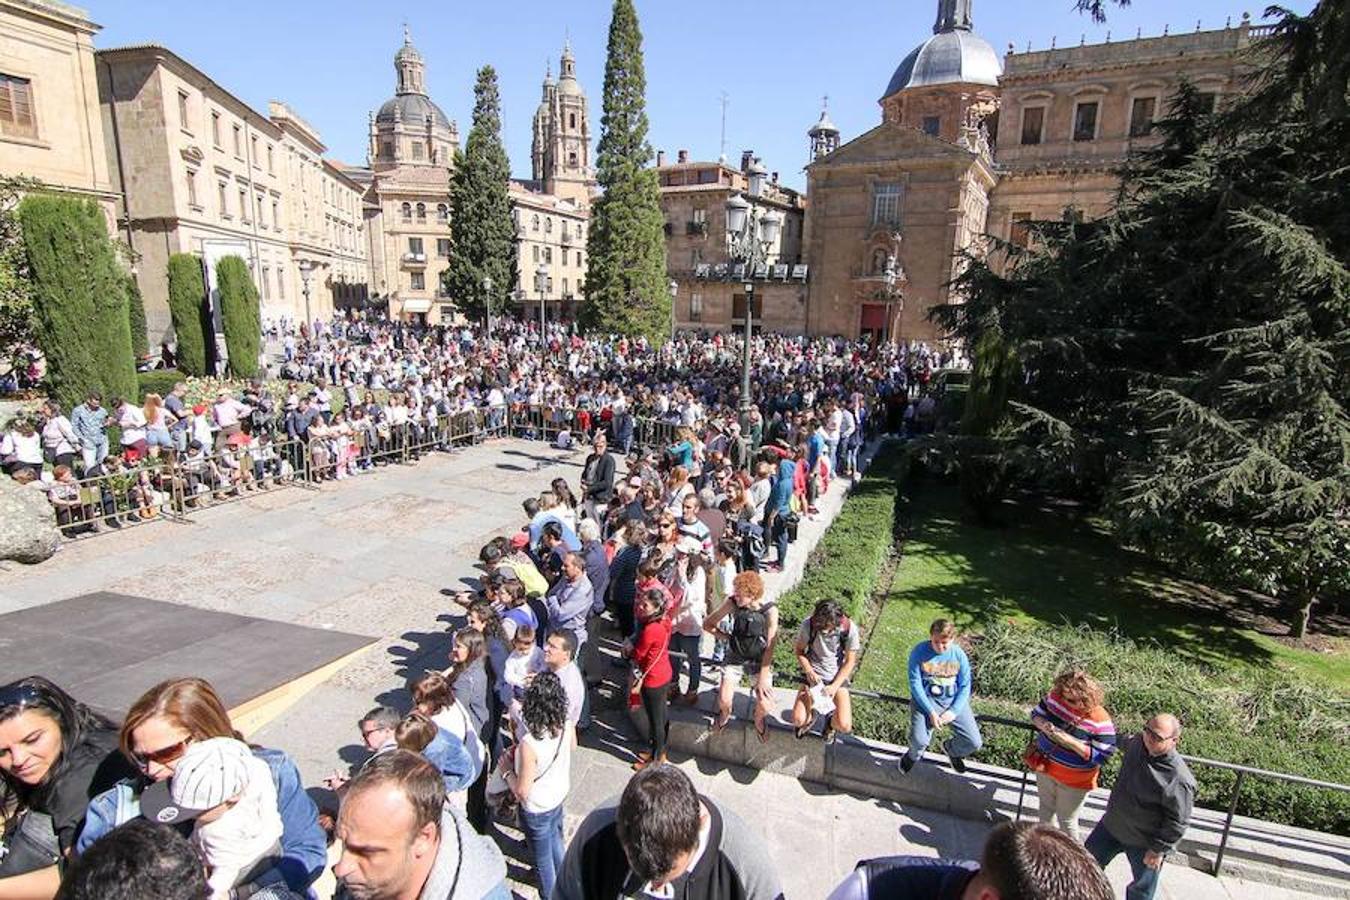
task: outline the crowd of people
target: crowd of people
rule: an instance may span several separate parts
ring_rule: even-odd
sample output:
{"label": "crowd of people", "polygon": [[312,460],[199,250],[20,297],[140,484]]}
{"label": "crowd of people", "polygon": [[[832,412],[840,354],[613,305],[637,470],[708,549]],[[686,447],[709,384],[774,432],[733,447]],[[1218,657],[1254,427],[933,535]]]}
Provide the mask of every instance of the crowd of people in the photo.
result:
{"label": "crowd of people", "polygon": [[[471,412],[486,429],[511,421],[590,445],[575,485],[562,478],[522,502],[521,527],[482,546],[477,590],[449,593],[466,623],[453,632],[444,670],[423,673],[408,683],[408,709],[375,706],[356,724],[369,759],[324,781],[332,804],[319,808],[283,751],[245,744],[210,684],[189,677],[157,684],[135,703],[119,729],[40,676],[0,687],[0,812],[7,823],[0,900],[12,897],[279,898],[307,896],[337,839],[337,897],[374,900],[510,897],[496,832],[503,821],[520,827],[542,897],[780,898],[782,881],[751,827],[668,763],[669,705],[695,705],[709,683],[716,695],[713,732],[729,725],[735,691],[749,685],[754,732],[765,742],[775,703],[775,652],[782,622],[763,575],[785,565],[800,518],[810,516],[832,480],[859,475],[867,437],[931,428],[934,406],[928,386],[943,356],[927,349],[773,337],[754,339],[751,407],[739,410],[739,345],[736,338],[687,336],[661,347],[504,325],[495,335],[339,321],[280,330],[283,374],[315,385],[272,402],[253,385],[244,397],[221,393],[200,434],[179,393],[109,417],[95,396],[71,415],[61,467],[108,465],[106,423],[116,421],[135,458],[229,452],[263,436],[259,416],[278,418],[290,442],[273,469],[248,466],[254,484],[325,456],[325,468],[362,471],[362,457],[340,451],[341,425],[362,419],[391,425],[389,440],[421,448],[440,417]],[[904,858],[866,862],[835,897],[1105,898],[1111,895],[1099,865],[1123,851],[1135,871],[1130,900],[1151,897],[1162,859],[1184,830],[1195,785],[1175,749],[1181,726],[1164,714],[1124,745],[1125,768],[1105,818],[1082,846],[1077,833],[1078,810],[1117,741],[1099,687],[1085,672],[1067,672],[1035,710],[1027,763],[1038,776],[1042,825],[1005,826],[992,833],[981,864],[941,866]],[[935,736],[958,773],[982,743],[970,705],[970,666],[951,623],[940,619],[910,656],[911,738],[898,770],[909,773]],[[827,742],[853,728],[849,681],[858,663],[861,634],[836,601],[825,597],[789,637],[798,669],[778,679],[799,684],[789,717],[798,739],[820,729]],[[590,727],[594,687],[612,665],[644,727],[631,764],[636,773],[618,796],[589,813],[568,845],[562,827],[578,736]],[[658,443],[637,441],[638,420],[661,424]],[[44,436],[61,411],[50,406]]]}

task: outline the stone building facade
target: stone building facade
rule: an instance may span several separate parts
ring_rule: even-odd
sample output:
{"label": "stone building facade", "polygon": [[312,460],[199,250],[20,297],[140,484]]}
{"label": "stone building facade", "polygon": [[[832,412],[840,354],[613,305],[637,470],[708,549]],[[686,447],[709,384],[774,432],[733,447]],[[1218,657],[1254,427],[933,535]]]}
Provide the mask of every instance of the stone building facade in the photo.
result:
{"label": "stone building facade", "polygon": [[0,175],[37,179],[46,189],[91,198],[101,205],[114,233],[115,192],[104,147],[103,124],[99,115],[93,37],[99,29],[84,10],[51,0],[0,0]]}
{"label": "stone building facade", "polygon": [[1151,125],[1164,115],[1179,85],[1187,80],[1218,100],[1238,90],[1247,65],[1240,51],[1265,32],[1244,19],[1240,25],[1217,30],[1026,53],[1008,52],[1002,59],[973,29],[972,0],[939,0],[934,35],[903,59],[881,97],[881,124],[832,150],[838,138],[818,124],[812,128],[804,257],[811,265],[805,332],[906,340],[940,338],[927,312],[949,300],[948,287],[962,253],[984,253],[983,234],[1022,241],[1025,221],[1075,215],[1098,217],[1111,209],[1121,166],[1131,152],[1158,140]]}
{"label": "stone building facade", "polygon": [[318,134],[282,102],[271,103],[268,116],[253,109],[172,51],[154,44],[98,51],[98,89],[108,164],[116,187],[125,197],[118,215],[133,254],[152,340],[162,340],[170,330],[167,296],[167,260],[173,253],[192,253],[206,260],[210,282],[215,262],[225,255],[241,255],[251,267],[264,317],[323,318],[333,313],[333,285],[343,279],[363,284],[367,277],[365,243],[359,230],[359,186],[321,158],[325,149]]}
{"label": "stone building facade", "polygon": [[[690,161],[687,151],[679,150],[675,162],[667,164],[664,153],[658,154],[657,167],[666,234],[667,270],[675,286],[674,317],[678,329],[723,330],[743,328],[747,306],[746,284],[754,285],[751,295],[752,328],[799,333],[808,330],[807,307],[809,269],[801,263],[805,199],[797,192],[779,184],[777,173],[768,174],[751,151],[744,152],[739,170],[720,162]],[[752,205],[747,219],[754,222],[767,214],[775,215],[780,223],[763,266],[753,270],[737,264],[732,258],[727,205],[734,195]]]}
{"label": "stone building facade", "polygon": [[448,320],[454,314],[442,287],[442,274],[448,269],[450,257],[450,190],[454,156],[460,145],[457,126],[426,93],[425,63],[405,29],[404,42],[395,56],[396,94],[369,117],[368,172],[346,170],[359,183],[368,182],[363,209],[371,268],[371,290],[387,302],[390,317],[434,323]]}

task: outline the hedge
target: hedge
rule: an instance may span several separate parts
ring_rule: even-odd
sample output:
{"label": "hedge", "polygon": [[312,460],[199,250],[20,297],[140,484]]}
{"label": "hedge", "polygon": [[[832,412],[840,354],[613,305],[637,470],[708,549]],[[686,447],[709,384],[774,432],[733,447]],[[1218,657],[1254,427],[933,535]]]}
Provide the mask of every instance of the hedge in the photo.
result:
{"label": "hedge", "polygon": [[149,354],[148,330],[142,296],[134,278],[128,275],[125,282],[128,301],[127,310],[133,352],[138,360]]}
{"label": "hedge", "polygon": [[179,368],[191,375],[201,376],[206,374],[207,365],[206,348],[207,335],[213,333],[206,310],[201,260],[192,254],[181,253],[170,256],[168,267],[168,304],[176,340],[176,354]]}
{"label": "hedge", "polygon": [[893,545],[899,481],[909,464],[909,454],[901,442],[888,441],[880,447],[866,473],[845,503],[840,513],[811,554],[800,583],[778,599],[781,638],[777,645],[775,666],[781,671],[797,672],[792,639],[801,623],[810,615],[818,601],[832,598],[839,602],[850,619],[861,622],[865,616],[868,600],[886,563]]}
{"label": "hedge", "polygon": [[101,392],[106,398],[134,396],[137,385],[127,307],[125,276],[117,261],[102,211],[93,201],[34,193],[21,201],[19,216],[30,274],[36,338],[47,359],[47,374],[52,394],[68,409],[83,401],[89,392]]}
{"label": "hedge", "polygon": [[258,293],[246,263],[241,257],[232,255],[220,259],[216,271],[217,287],[221,302],[222,320],[230,375],[241,378],[251,378],[257,375],[259,354],[262,342]]}

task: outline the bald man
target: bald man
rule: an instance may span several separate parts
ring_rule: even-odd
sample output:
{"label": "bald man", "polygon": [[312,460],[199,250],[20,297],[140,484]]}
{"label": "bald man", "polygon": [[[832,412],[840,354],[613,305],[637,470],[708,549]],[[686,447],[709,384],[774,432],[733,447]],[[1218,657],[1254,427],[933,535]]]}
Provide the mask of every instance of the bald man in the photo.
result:
{"label": "bald man", "polygon": [[1183,835],[1191,817],[1196,787],[1195,779],[1176,748],[1181,734],[1181,724],[1173,714],[1161,713],[1150,719],[1139,734],[1127,739],[1122,748],[1122,764],[1108,802],[1106,813],[1086,841],[1086,848],[1104,869],[1119,853],[1124,853],[1130,863],[1133,879],[1126,889],[1125,900],[1151,900],[1156,890],[1163,861]]}

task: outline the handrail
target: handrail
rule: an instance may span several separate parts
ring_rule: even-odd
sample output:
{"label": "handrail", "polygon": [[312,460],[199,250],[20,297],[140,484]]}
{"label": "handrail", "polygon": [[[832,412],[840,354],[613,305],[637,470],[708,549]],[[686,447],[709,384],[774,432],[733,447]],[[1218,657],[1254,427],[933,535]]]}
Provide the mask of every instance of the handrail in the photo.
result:
{"label": "handrail", "polygon": [[[1224,824],[1211,873],[1216,877],[1220,876],[1241,789],[1247,775],[1288,782],[1319,789],[1350,792],[1350,785],[1331,782],[1234,763],[1180,754],[1187,763],[1232,771],[1237,773],[1226,811]],[[1037,731],[1028,722],[995,715],[977,713],[974,717],[978,723],[1009,727],[1031,732]],[[852,696],[911,706],[912,702],[910,698],[884,692],[867,690],[850,686],[849,691]],[[1016,818],[1019,822],[1023,809],[1029,771],[1023,765]],[[782,679],[798,685],[806,685],[806,679],[797,672]],[[700,656],[701,664],[719,667],[725,663]],[[688,655],[680,651],[669,650],[670,656],[687,659]]]}

